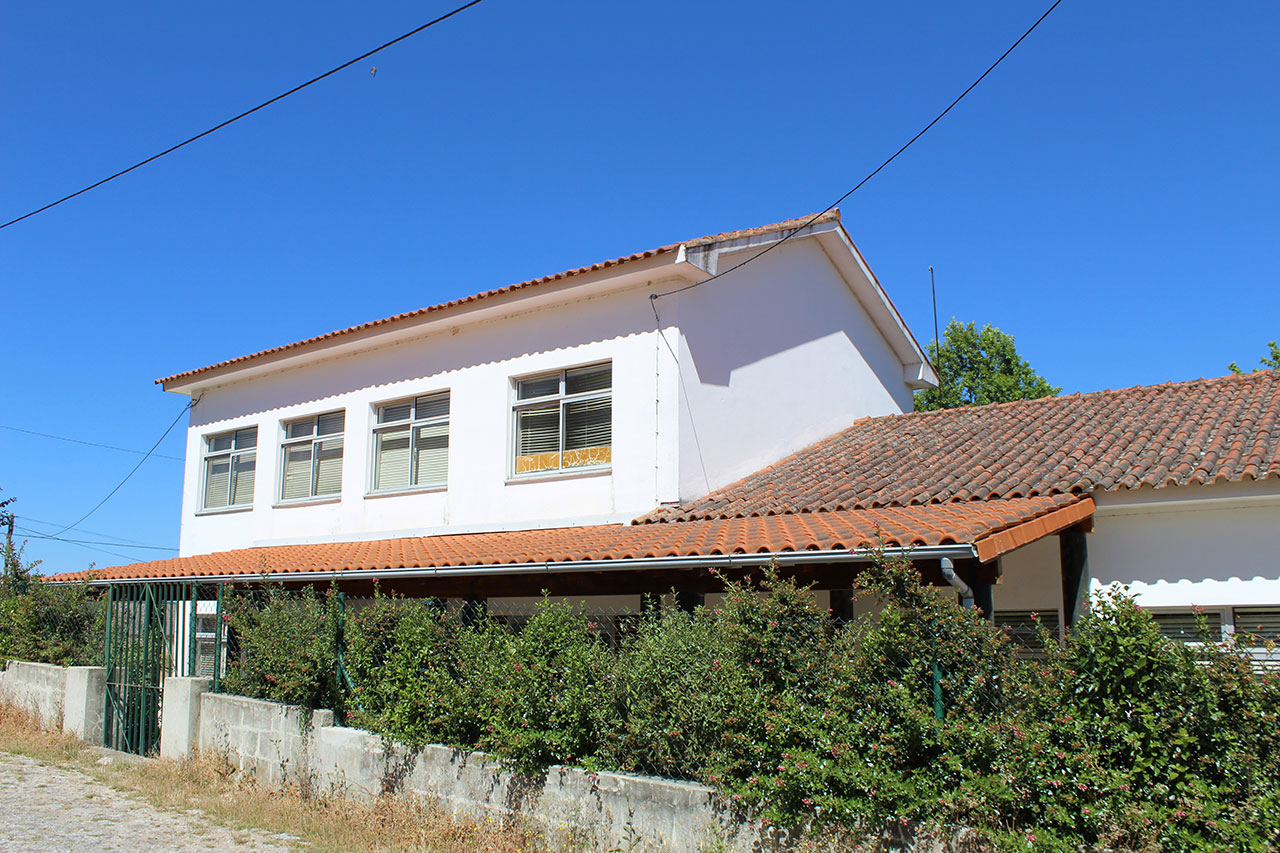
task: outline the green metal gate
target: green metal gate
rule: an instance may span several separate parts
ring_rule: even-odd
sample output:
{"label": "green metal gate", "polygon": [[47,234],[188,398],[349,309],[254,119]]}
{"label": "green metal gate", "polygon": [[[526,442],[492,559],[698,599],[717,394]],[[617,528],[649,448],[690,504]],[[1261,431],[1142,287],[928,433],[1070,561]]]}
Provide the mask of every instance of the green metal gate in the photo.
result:
{"label": "green metal gate", "polygon": [[104,719],[104,746],[140,755],[152,754],[159,746],[163,682],[166,676],[203,676],[218,679],[225,665],[224,637],[219,586],[189,582],[112,583],[108,591],[104,663],[107,673]]}

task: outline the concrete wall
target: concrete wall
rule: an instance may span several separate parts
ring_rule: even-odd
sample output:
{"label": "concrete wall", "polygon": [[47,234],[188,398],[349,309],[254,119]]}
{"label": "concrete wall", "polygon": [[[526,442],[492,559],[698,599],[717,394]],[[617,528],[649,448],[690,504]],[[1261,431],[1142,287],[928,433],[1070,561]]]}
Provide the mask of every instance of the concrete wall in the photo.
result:
{"label": "concrete wall", "polygon": [[62,727],[66,693],[66,668],[54,665],[10,660],[0,678],[0,701],[25,711],[37,720],[42,728],[58,729]]}
{"label": "concrete wall", "polygon": [[[760,840],[759,831],[725,813],[714,791],[702,785],[614,773],[590,773],[575,768],[557,767],[533,777],[511,773],[491,756],[436,746],[410,751],[363,730],[334,726],[332,712],[318,711],[309,716],[299,708],[235,696],[205,693],[199,696],[199,721],[194,745],[203,752],[223,753],[238,770],[273,788],[289,782],[319,793],[335,793],[366,801],[384,794],[416,795],[432,799],[457,814],[469,817],[523,815],[542,825],[551,836],[570,831],[590,837],[593,848],[608,849],[640,840],[636,849],[699,850],[725,841],[729,850],[751,850]],[[192,679],[167,679],[166,702],[172,689],[188,689]],[[182,720],[166,718],[165,725],[181,727]]]}
{"label": "concrete wall", "polygon": [[102,745],[106,673],[103,667],[63,667],[47,664],[11,660],[0,674],[0,702],[19,708],[34,717],[42,728],[64,731],[92,744]]}

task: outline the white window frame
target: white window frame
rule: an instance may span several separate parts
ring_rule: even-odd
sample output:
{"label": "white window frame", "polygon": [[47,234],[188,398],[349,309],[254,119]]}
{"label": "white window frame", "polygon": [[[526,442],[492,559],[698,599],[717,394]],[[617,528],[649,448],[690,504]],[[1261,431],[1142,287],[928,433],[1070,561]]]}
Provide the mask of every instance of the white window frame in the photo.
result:
{"label": "white window frame", "polygon": [[[257,425],[243,427],[202,436],[202,451],[200,461],[200,486],[196,514],[212,514],[247,510],[252,509],[257,479]],[[228,463],[227,486],[227,504],[220,506],[208,507],[208,477],[209,463],[219,458],[226,458]],[[236,488],[237,474],[237,462],[246,456],[252,456],[254,463],[254,489],[250,490],[248,502],[233,503]],[[223,450],[212,450],[213,443],[218,439],[231,437],[231,447]],[[239,447],[240,435],[252,432],[253,442],[251,447]]]}
{"label": "white window frame", "polygon": [[[319,474],[318,465],[319,459],[317,444],[337,441],[342,451],[342,470],[345,471],[345,441],[346,411],[341,409],[319,413],[312,416],[282,420],[280,424],[280,457],[277,469],[279,476],[278,487],[276,491],[277,505],[290,505],[340,501],[342,490],[340,475],[338,491],[317,494]],[[308,496],[285,498],[289,449],[309,444],[311,447],[311,473]],[[321,435],[319,429],[320,419],[339,414],[343,416],[343,428],[340,432]],[[308,435],[292,439],[288,437],[290,426],[312,423],[312,432]]]}
{"label": "white window frame", "polygon": [[[509,419],[508,464],[508,478],[513,481],[565,477],[610,471],[612,467],[613,364],[610,359],[556,370],[537,372],[512,378],[510,391],[512,400]],[[608,398],[610,405],[610,460],[599,464],[564,467],[564,459],[566,435],[565,422],[565,409],[571,403]],[[559,411],[559,464],[555,467],[523,472],[518,472],[519,426],[520,412],[547,407],[557,404]],[[570,373],[609,367],[610,379],[608,388],[572,394],[566,393],[566,378]],[[523,400],[519,398],[520,383],[558,377],[558,389],[556,393]]]}
{"label": "white window frame", "polygon": [[[425,491],[438,491],[448,487],[448,450],[446,450],[446,470],[444,479],[425,482],[412,482],[417,475],[416,466],[417,455],[414,451],[418,428],[426,426],[446,426],[446,443],[448,443],[451,414],[451,393],[450,388],[372,404],[372,425],[370,435],[367,496],[391,495]],[[408,428],[410,435],[410,485],[378,489],[377,485],[379,458],[379,433]],[[443,415],[418,417],[417,408],[418,401],[433,398],[445,398],[447,411]],[[407,404],[411,406],[410,418],[379,423],[379,414],[384,408]]]}

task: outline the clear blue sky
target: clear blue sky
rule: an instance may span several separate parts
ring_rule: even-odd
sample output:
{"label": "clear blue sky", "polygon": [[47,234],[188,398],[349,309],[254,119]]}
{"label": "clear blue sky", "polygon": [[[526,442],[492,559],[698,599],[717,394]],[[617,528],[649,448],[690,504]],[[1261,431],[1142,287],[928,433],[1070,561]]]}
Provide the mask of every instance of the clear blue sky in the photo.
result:
{"label": "clear blue sky", "polygon": [[[1048,6],[1047,0],[969,3],[531,2],[488,0],[469,12],[108,186],[0,232],[0,425],[146,450],[187,402],[152,385],[154,378],[423,305],[701,234],[760,224],[819,210],[865,175],[957,95]],[[846,225],[922,343],[932,337],[927,267],[937,269],[940,317],[992,323],[1012,334],[1031,365],[1067,393],[1224,374],[1228,361],[1253,364],[1280,331],[1277,279],[1280,4],[1067,0],[1009,59],[930,134],[842,206]],[[6,4],[0,26],[0,221],[7,220],[145,157],[436,16],[452,3],[67,3]],[[140,457],[0,430],[0,485],[29,531],[76,520],[118,482]],[[154,458],[73,536],[177,546],[181,463]],[[51,572],[124,562],[86,548],[32,539],[27,552]],[[103,547],[133,560],[168,554],[122,545]],[[182,425],[159,448],[180,457]]]}

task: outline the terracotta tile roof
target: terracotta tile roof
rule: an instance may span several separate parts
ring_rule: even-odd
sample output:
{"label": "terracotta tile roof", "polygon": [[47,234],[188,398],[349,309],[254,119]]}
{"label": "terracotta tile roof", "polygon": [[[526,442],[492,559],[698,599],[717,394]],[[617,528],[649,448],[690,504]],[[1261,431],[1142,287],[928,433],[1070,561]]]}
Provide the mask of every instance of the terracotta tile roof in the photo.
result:
{"label": "terracotta tile roof", "polygon": [[637,521],[664,522],[1014,498],[1032,496],[1280,478],[1280,370],[1251,374],[1003,404],[866,419],[770,467],[684,506],[658,510]]}
{"label": "terracotta tile roof", "polygon": [[191,378],[198,375],[288,351],[302,348],[321,342],[397,323],[474,302],[604,269],[677,251],[682,246],[690,248],[793,229],[801,226],[841,220],[839,210],[831,210],[815,217],[811,215],[762,226],[717,234],[675,243],[502,287],[334,331],[306,339],[226,360],[208,366],[186,371],[156,380],[160,385]]}
{"label": "terracotta tile roof", "polygon": [[[95,579],[172,578],[418,568],[488,567],[515,564],[549,564],[549,568],[589,561],[861,549],[873,545],[882,533],[888,545],[900,547],[974,543],[987,561],[1022,543],[1018,531],[1030,523],[1045,536],[1090,516],[1094,505],[1089,498],[1062,495],[955,505],[914,507],[703,521],[664,525],[623,526],[619,525],[448,535],[368,541],[252,548],[133,564],[95,571]],[[83,580],[88,574],[83,572],[59,575],[54,580]]]}

